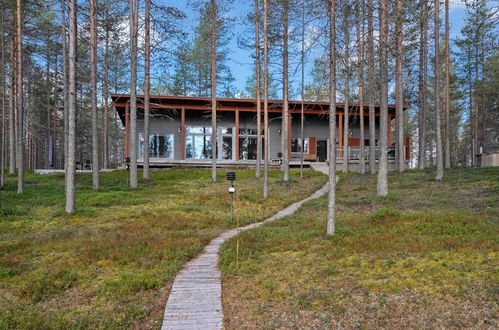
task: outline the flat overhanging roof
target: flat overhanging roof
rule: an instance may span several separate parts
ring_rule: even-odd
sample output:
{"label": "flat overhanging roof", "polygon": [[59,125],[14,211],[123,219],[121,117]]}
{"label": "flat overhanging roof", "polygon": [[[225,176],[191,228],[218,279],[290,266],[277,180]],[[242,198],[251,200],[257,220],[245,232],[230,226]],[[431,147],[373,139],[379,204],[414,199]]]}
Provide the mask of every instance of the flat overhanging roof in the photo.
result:
{"label": "flat overhanging roof", "polygon": [[[160,96],[150,96],[150,109],[157,113],[183,109],[190,110],[199,110],[204,111],[211,110],[211,98],[207,97]],[[256,99],[217,98],[217,111],[227,111],[256,112]],[[119,115],[123,124],[127,105],[129,105],[130,94],[111,94],[112,103]],[[305,114],[329,115],[329,102],[315,102],[305,101],[303,104]],[[281,113],[283,100],[269,100],[269,113]],[[301,114],[302,101],[288,101],[290,114]],[[359,104],[348,104],[352,115],[358,115],[360,106]],[[144,105],[144,95],[137,95],[137,105],[138,109],[142,109]],[[341,103],[336,103],[336,110],[338,115],[343,114],[345,104]],[[388,110],[389,114],[395,115],[395,105],[388,105]],[[375,111],[377,117],[380,113],[380,105],[375,105]],[[368,106],[364,103],[364,114],[368,116]],[[261,102],[261,109],[263,114],[263,99]],[[409,109],[405,105],[404,110]]]}

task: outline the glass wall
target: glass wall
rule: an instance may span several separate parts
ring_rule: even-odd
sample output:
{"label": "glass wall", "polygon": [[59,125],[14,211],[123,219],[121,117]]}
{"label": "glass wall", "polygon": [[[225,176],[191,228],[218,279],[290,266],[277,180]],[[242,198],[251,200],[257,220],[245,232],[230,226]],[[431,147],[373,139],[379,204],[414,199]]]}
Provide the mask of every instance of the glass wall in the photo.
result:
{"label": "glass wall", "polygon": [[232,153],[233,147],[233,129],[231,128],[225,128],[221,127],[219,128],[218,129],[218,140],[217,147],[220,146],[222,147],[216,149],[218,149],[218,159],[222,159],[231,160],[233,159],[233,151]]}
{"label": "glass wall", "polygon": [[[212,155],[212,145],[211,141],[212,131],[211,127],[207,126],[206,127],[200,126],[186,126],[185,155],[186,159],[200,159],[202,160],[211,159]],[[233,128],[218,127],[217,142],[217,159],[226,159],[228,160],[233,159]]]}
{"label": "glass wall", "polygon": [[[161,158],[174,159],[174,135],[172,134],[160,135],[162,134],[151,134],[148,139],[149,147],[149,158]],[[144,133],[139,133],[139,158],[144,158]]]}
{"label": "glass wall", "polygon": [[[300,153],[302,152],[301,147],[302,149],[302,145],[301,138],[292,138],[291,145],[292,152]],[[303,153],[308,154],[309,152],[309,138],[304,138],[304,143],[303,145],[304,149]]]}
{"label": "glass wall", "polygon": [[212,150],[211,139],[211,127],[191,126],[186,126],[185,151],[185,155],[186,159],[211,159]]}
{"label": "glass wall", "polygon": [[[239,156],[240,160],[257,160],[257,129],[241,128],[239,130]],[[262,146],[262,160],[263,158],[263,154],[264,150],[263,145],[263,129],[262,131],[262,136],[261,140]]]}

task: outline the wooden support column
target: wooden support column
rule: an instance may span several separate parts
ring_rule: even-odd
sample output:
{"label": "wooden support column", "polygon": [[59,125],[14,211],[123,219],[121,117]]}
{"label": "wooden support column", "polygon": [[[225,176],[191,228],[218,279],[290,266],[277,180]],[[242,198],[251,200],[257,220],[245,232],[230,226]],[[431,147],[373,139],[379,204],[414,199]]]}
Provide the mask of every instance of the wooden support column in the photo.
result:
{"label": "wooden support column", "polygon": [[235,160],[238,161],[240,156],[239,153],[239,109],[240,108],[236,107],[235,116],[235,132],[234,136],[235,140],[235,151],[234,149]]}
{"label": "wooden support column", "polygon": [[180,145],[181,151],[181,160],[185,160],[185,141],[186,137],[185,132],[185,107],[182,107],[181,110],[181,133],[180,131],[181,137],[181,147]]}
{"label": "wooden support column", "polygon": [[289,111],[288,120],[288,160],[291,161],[292,157],[292,148],[291,144],[292,140],[292,120],[291,111]]}
{"label": "wooden support column", "polygon": [[[337,154],[339,155],[339,159],[343,159],[343,155],[342,151],[343,145],[343,114],[341,113],[338,114],[339,128],[339,144],[338,149],[339,149]],[[330,143],[335,143],[335,141],[330,141]]]}
{"label": "wooden support column", "polygon": [[388,118],[388,146],[392,146],[392,123],[393,115],[389,115]]}
{"label": "wooden support column", "polygon": [[129,108],[130,106],[128,102],[125,107],[125,146],[124,155],[125,157],[129,157]]}

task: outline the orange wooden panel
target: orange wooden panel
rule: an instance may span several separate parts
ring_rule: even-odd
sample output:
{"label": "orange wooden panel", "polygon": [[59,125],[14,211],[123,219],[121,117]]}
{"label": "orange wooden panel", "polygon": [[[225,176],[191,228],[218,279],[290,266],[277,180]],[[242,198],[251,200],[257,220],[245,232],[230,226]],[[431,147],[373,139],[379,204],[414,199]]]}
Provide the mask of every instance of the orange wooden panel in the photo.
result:
{"label": "orange wooden panel", "polygon": [[317,155],[317,142],[316,137],[309,137],[309,154]]}
{"label": "orange wooden panel", "polygon": [[360,146],[360,139],[358,138],[349,138],[348,141],[349,142],[348,145],[351,146]]}

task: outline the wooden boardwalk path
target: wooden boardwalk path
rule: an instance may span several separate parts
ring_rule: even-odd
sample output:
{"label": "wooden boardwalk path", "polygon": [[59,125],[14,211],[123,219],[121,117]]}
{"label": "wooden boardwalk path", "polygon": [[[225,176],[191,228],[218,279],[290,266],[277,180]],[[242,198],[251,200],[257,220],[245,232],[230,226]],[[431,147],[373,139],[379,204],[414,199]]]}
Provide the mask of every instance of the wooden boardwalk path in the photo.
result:
{"label": "wooden boardwalk path", "polygon": [[[221,276],[218,266],[218,253],[221,246],[225,241],[238,234],[238,229],[232,229],[212,240],[205,248],[204,252],[186,264],[175,278],[165,309],[162,329],[223,329],[223,315],[221,297]],[[264,221],[241,227],[239,231],[243,231],[260,226],[263,224],[292,214],[305,202],[323,196],[328,190],[328,183],[312,195],[300,201],[294,203]]]}

